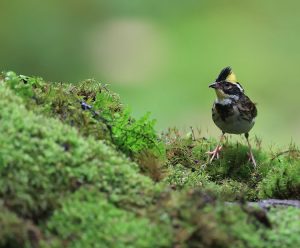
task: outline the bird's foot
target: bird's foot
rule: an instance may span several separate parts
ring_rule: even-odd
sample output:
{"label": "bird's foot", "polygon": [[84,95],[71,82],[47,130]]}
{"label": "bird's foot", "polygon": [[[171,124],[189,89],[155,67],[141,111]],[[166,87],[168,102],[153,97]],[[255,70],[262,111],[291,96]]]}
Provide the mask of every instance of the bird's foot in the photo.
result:
{"label": "bird's foot", "polygon": [[256,162],[256,161],[254,157],[252,152],[248,152],[247,155],[248,153],[248,160],[250,163],[251,161],[255,169],[257,165]]}
{"label": "bird's foot", "polygon": [[213,151],[209,151],[205,153],[211,155],[211,157],[209,163],[211,163],[215,157],[216,158],[219,159],[219,155],[222,148],[223,147],[218,145]]}

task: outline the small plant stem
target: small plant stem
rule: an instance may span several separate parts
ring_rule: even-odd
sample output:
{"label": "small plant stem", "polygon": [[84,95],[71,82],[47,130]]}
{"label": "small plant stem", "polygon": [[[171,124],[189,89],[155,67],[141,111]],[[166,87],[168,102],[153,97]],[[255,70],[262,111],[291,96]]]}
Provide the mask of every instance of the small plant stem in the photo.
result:
{"label": "small plant stem", "polygon": [[193,127],[191,125],[190,127],[192,135],[192,140],[195,141],[196,141],[196,139]]}

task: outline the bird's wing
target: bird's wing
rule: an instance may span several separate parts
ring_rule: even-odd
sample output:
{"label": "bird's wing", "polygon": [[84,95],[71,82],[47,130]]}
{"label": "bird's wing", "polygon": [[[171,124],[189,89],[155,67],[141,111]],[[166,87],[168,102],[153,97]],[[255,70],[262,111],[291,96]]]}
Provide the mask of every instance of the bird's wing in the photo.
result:
{"label": "bird's wing", "polygon": [[257,115],[257,109],[254,103],[245,95],[241,96],[243,97],[240,97],[239,101],[237,102],[237,106],[240,113],[243,119],[245,119],[249,121],[252,121]]}

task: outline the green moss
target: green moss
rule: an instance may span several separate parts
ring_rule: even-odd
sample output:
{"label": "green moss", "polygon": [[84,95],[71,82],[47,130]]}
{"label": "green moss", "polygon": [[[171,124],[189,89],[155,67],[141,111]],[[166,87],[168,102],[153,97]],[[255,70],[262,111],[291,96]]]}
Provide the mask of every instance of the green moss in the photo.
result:
{"label": "green moss", "polygon": [[92,136],[97,139],[106,140],[113,143],[119,149],[128,155],[134,158],[141,152],[149,149],[158,155],[164,157],[164,147],[162,142],[160,142],[154,128],[155,120],[150,119],[150,113],[146,114],[139,119],[133,118],[128,108],[124,108],[121,103],[118,95],[108,90],[107,85],[102,84],[92,80],[87,80],[75,85],[58,83],[46,83],[43,79],[35,77],[17,76],[14,72],[9,72],[4,75],[4,82],[18,95],[24,99],[27,108],[31,109],[37,113],[40,113],[48,117],[54,117],[59,119],[64,123],[76,127],[83,136]]}
{"label": "green moss", "polygon": [[240,206],[231,206],[227,208],[221,205],[217,207],[214,211],[216,211],[217,220],[219,224],[220,229],[229,237],[230,241],[226,246],[227,247],[262,247],[261,237],[260,233],[260,229],[266,229],[255,217],[248,214],[243,211]]}
{"label": "green moss", "polygon": [[63,124],[57,120],[38,115],[26,110],[21,99],[13,94],[10,90],[2,85],[0,89],[0,106],[2,110],[0,114],[1,123],[0,128],[0,138],[1,142],[0,157],[1,164],[0,169],[0,196],[8,207],[12,209],[22,216],[38,219],[43,218],[58,204],[58,199],[75,190],[83,184],[96,184],[100,190],[107,193],[112,201],[126,206],[132,203],[139,206],[144,205],[151,200],[152,184],[151,180],[138,174],[138,166],[100,141],[95,141],[92,137],[86,138],[81,137],[75,129]]}
{"label": "green moss", "polygon": [[70,197],[64,200],[62,208],[57,210],[50,219],[47,224],[47,228],[51,233],[56,235],[61,238],[63,243],[69,247],[146,247],[170,247],[171,236],[170,229],[166,226],[160,226],[150,222],[148,218],[139,217],[132,213],[122,210],[107,202],[103,195],[94,188],[82,188]]}
{"label": "green moss", "polygon": [[165,160],[158,156],[154,153],[148,150],[142,152],[137,156],[136,160],[140,167],[142,173],[150,177],[153,181],[158,182],[162,180],[165,177],[166,173],[166,169],[163,164]]}
{"label": "green moss", "polygon": [[269,171],[265,178],[261,181],[258,187],[259,189],[259,196],[261,199],[268,198],[292,199],[300,199],[300,162],[296,160],[292,161],[289,159],[285,159],[273,164],[273,168]]}
{"label": "green moss", "polygon": [[229,201],[238,201],[244,199],[244,200],[253,201],[257,199],[257,192],[256,188],[252,188],[245,183],[230,179],[226,179],[218,183],[213,183],[215,182],[209,181],[205,187],[205,188],[211,190],[214,194],[218,196],[219,199]]}
{"label": "green moss", "polygon": [[179,164],[169,169],[167,175],[162,182],[167,185],[171,185],[173,190],[192,189],[200,188],[201,189],[207,190],[212,194],[218,197],[218,199],[229,201],[233,201],[242,199],[253,200],[257,199],[257,194],[256,189],[251,188],[245,183],[230,179],[227,179],[217,182],[212,181],[208,174],[204,170],[200,170],[190,169]]}
{"label": "green moss", "polygon": [[300,229],[300,209],[289,207],[287,208],[274,208],[269,211],[268,215],[272,223],[272,230],[267,230],[264,235],[266,240],[264,247],[281,248],[300,247],[300,235],[299,237]]}
{"label": "green moss", "polygon": [[179,192],[174,192],[163,198],[159,203],[159,216],[163,216],[167,215],[171,222],[173,227],[173,242],[174,246],[183,247],[260,247],[259,245],[261,236],[257,229],[260,228],[265,229],[257,219],[246,212],[238,205],[229,205],[218,200],[209,193],[202,190],[196,190],[186,190]]}
{"label": "green moss", "polygon": [[33,225],[30,221],[25,221],[19,218],[12,212],[3,207],[0,206],[0,248],[6,248],[11,247],[9,248],[31,247],[35,247],[38,245],[41,238],[41,234],[38,228]]}
{"label": "green moss", "polygon": [[243,199],[253,200],[257,199],[257,185],[271,165],[268,161],[267,154],[260,149],[255,149],[254,153],[258,163],[258,167],[256,170],[248,160],[248,147],[239,143],[233,143],[225,142],[222,149],[220,159],[215,160],[211,163],[208,162],[209,156],[205,153],[213,148],[217,143],[213,140],[202,138],[193,141],[190,137],[183,137],[176,129],[172,129],[165,135],[168,141],[167,152],[168,158],[167,167],[169,172],[165,181],[178,188],[199,186],[210,190],[224,200],[230,201],[245,198]]}
{"label": "green moss", "polygon": [[[219,160],[214,160],[212,164],[207,166],[206,172],[211,176],[214,181],[217,181],[230,178],[234,180],[250,183],[253,178],[255,184],[255,178],[257,175],[257,171],[249,160],[248,153],[248,147],[239,143],[225,143],[221,152],[221,156]],[[257,161],[258,167],[262,166],[262,165],[266,160],[266,154],[260,151],[254,149],[254,155]]]}
{"label": "green moss", "polygon": [[202,187],[208,180],[206,174],[201,171],[197,171],[187,168],[180,164],[178,164],[169,169],[169,174],[164,178],[163,182],[167,184],[172,186],[175,189],[191,188]]}
{"label": "green moss", "polygon": [[167,133],[162,137],[167,145],[166,146],[168,162],[168,166],[175,166],[179,163],[185,167],[192,169],[200,169],[202,165],[206,163],[208,157],[206,156],[205,152],[208,151],[210,141],[203,138],[198,140],[194,141],[190,135],[186,136],[182,136],[177,129],[169,129]]}
{"label": "green moss", "polygon": [[25,247],[38,245],[42,247],[94,247],[96,243],[101,247],[277,247],[299,247],[298,225],[299,209],[272,209],[269,214],[244,204],[245,200],[270,197],[299,199],[299,150],[293,147],[276,155],[263,151],[258,141],[253,152],[259,165],[256,169],[248,161],[248,147],[239,143],[224,142],[220,159],[208,164],[209,158],[205,152],[217,145],[215,140],[202,137],[195,140],[193,135],[181,135],[177,129],[170,129],[160,140],[154,129],[154,121],[147,115],[137,120],[131,117],[130,111],[121,104],[118,95],[108,90],[106,86],[89,79],[76,85],[46,82],[40,78],[20,76],[10,72],[0,75],[0,226],[0,247]]}

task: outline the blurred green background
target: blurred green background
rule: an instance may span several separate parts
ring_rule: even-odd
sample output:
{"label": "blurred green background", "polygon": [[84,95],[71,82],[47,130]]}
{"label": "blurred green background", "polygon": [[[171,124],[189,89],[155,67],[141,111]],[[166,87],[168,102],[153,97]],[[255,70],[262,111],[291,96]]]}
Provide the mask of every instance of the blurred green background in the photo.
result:
{"label": "blurred green background", "polygon": [[135,116],[140,116],[149,110],[157,121],[157,130],[163,130],[171,126],[176,126],[183,130],[188,130],[189,126],[200,127],[203,135],[212,135],[217,137],[220,133],[211,120],[211,106],[215,96],[213,91],[208,88],[208,84],[212,82],[223,67],[231,65],[248,94],[258,105],[258,116],[256,124],[251,133],[252,137],[256,135],[263,139],[263,144],[267,146],[277,145],[282,146],[292,141],[300,144],[299,78],[300,46],[300,2],[295,0],[276,1],[272,0],[264,0],[240,1],[236,0],[220,1],[173,0],[168,1],[116,0],[64,0],[29,0],[25,1],[0,0],[0,70],[13,70],[20,74],[39,75],[50,81],[60,81],[77,82],[86,78],[94,78],[109,85],[121,95],[123,102],[130,105]]}

